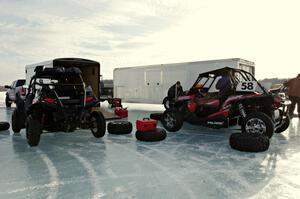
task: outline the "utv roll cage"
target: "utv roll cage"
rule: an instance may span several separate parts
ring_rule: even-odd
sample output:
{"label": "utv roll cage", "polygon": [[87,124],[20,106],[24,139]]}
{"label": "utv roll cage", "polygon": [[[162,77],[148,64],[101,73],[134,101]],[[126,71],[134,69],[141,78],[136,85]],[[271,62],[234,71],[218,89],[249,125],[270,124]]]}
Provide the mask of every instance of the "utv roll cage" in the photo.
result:
{"label": "utv roll cage", "polygon": [[209,71],[208,72],[199,74],[198,78],[197,79],[191,88],[191,89],[195,87],[196,85],[200,83],[203,78],[207,78],[206,79],[203,84],[204,85],[205,85],[209,82],[210,78],[213,78],[213,81],[207,86],[208,90],[210,89],[217,79],[216,77],[225,75],[229,76],[230,79],[234,86],[235,88],[240,81],[241,83],[241,80],[237,77],[239,76],[245,81],[256,81],[259,87],[260,87],[264,94],[267,94],[268,92],[255,78],[252,74],[246,71],[239,69],[232,68],[228,67],[225,67],[220,69]]}
{"label": "utv roll cage", "polygon": [[61,67],[55,68],[45,68],[42,66],[37,66],[37,68],[35,70],[35,74],[31,79],[29,85],[29,89],[28,87],[29,93],[31,90],[33,85],[45,86],[50,85],[70,85],[66,83],[43,83],[37,82],[38,77],[39,78],[50,79],[59,79],[74,76],[74,75],[80,78],[80,84],[76,84],[72,83],[72,85],[84,85],[83,80],[81,76],[82,72],[77,68],[76,67],[68,68]]}

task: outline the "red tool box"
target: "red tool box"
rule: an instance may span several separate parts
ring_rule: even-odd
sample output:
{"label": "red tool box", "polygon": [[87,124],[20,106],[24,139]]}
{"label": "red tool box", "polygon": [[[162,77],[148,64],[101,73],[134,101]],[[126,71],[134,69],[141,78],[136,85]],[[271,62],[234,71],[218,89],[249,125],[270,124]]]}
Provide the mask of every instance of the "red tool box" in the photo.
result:
{"label": "red tool box", "polygon": [[155,131],[157,127],[157,120],[150,119],[148,118],[143,118],[143,120],[138,120],[136,121],[136,125],[137,131],[145,132],[150,131]]}
{"label": "red tool box", "polygon": [[128,117],[128,110],[126,108],[116,107],[115,110],[115,114],[122,118],[124,118]]}

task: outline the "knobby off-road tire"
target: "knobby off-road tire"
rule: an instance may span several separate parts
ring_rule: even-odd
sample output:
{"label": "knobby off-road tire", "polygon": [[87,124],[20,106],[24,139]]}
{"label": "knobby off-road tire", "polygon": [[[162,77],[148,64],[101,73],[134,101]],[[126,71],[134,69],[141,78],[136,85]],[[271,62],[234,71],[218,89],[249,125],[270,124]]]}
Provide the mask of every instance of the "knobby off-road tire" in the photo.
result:
{"label": "knobby off-road tire", "polygon": [[104,136],[105,135],[106,127],[106,122],[104,117],[102,113],[100,112],[96,112],[92,114],[90,118],[90,127],[91,131],[94,136],[94,137],[99,138]]}
{"label": "knobby off-road tire", "polygon": [[162,117],[163,113],[151,113],[150,116],[150,118],[156,120],[160,121]]}
{"label": "knobby off-road tire", "polygon": [[136,133],[135,135],[137,140],[142,141],[151,142],[160,141],[164,140],[167,136],[167,134],[165,130],[161,128],[158,128],[154,131],[150,131],[146,132],[136,131]]}
{"label": "knobby off-road tire", "polygon": [[9,100],[9,98],[6,94],[5,103],[7,108],[8,106],[8,108],[11,107],[12,104]]}
{"label": "knobby off-road tire", "polygon": [[0,122],[0,131],[4,131],[9,129],[10,128],[10,124],[7,122]]}
{"label": "knobby off-road tire", "polygon": [[113,134],[119,135],[126,134],[130,134],[132,131],[133,127],[131,122],[127,121],[112,121],[114,122],[109,122],[107,127],[108,133]]}
{"label": "knobby off-road tire", "polygon": [[11,122],[12,126],[12,129],[14,133],[19,133],[22,128],[23,128],[24,124],[20,123],[22,122],[20,119],[20,117],[17,109],[15,109],[12,114],[12,118]]}
{"label": "knobby off-road tire", "polygon": [[274,124],[272,120],[269,116],[264,113],[260,112],[253,112],[249,114],[248,114],[245,119],[242,123],[242,132],[248,133],[252,133],[256,134],[265,135],[269,138],[270,138],[273,136],[274,130]]}
{"label": "knobby off-road tire", "polygon": [[30,115],[27,117],[26,128],[26,136],[28,144],[32,147],[38,145],[40,141],[40,137],[42,133],[42,126],[39,120],[32,117],[32,115]]}
{"label": "knobby off-road tire", "polygon": [[248,152],[262,152],[268,150],[270,143],[269,144],[269,139],[267,136],[258,134],[248,133],[233,133],[230,137],[229,141],[231,148],[241,151]]}
{"label": "knobby off-road tire", "polygon": [[161,121],[163,125],[166,130],[171,132],[175,132],[181,129],[181,128],[183,124],[183,118],[180,112],[179,112],[175,110],[166,110],[163,114],[161,118]]}

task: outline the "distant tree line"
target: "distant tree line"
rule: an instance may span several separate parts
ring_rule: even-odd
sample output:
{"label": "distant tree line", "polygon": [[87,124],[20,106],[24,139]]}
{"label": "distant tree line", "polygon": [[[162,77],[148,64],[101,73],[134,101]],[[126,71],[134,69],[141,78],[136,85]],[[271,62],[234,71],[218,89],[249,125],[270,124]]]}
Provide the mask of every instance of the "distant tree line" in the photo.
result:
{"label": "distant tree line", "polygon": [[258,81],[261,83],[272,83],[272,87],[276,87],[276,85],[281,85],[286,81],[290,79],[291,78],[266,78]]}
{"label": "distant tree line", "polygon": [[4,87],[5,86],[0,86],[0,92],[6,91],[8,89],[4,88]]}

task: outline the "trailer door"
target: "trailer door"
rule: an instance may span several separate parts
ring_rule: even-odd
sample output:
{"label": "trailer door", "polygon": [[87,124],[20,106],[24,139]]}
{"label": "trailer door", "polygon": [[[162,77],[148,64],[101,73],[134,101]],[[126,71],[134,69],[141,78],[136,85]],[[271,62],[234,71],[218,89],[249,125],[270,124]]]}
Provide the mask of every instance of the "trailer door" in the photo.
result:
{"label": "trailer door", "polygon": [[163,73],[161,69],[150,69],[145,71],[145,81],[146,91],[145,101],[149,103],[161,103],[162,94],[161,90],[163,81],[162,80],[162,73]]}

